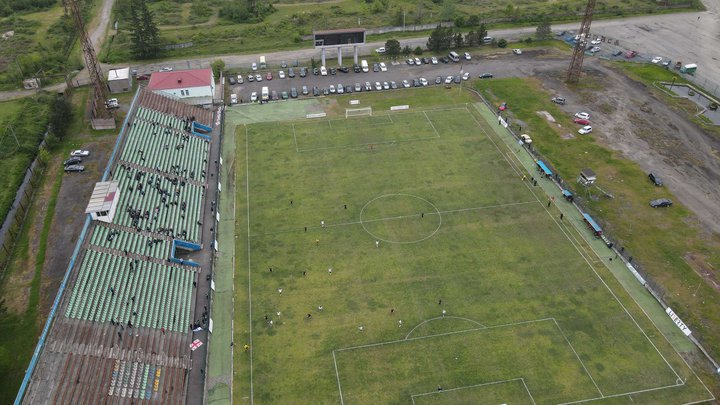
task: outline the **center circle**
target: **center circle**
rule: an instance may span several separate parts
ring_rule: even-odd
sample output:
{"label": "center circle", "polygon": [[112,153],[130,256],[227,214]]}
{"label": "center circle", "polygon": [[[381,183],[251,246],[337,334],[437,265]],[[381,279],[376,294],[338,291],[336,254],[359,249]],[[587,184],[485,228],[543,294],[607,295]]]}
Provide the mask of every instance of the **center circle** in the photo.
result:
{"label": "center circle", "polygon": [[442,215],[436,206],[424,198],[411,194],[395,193],[381,195],[367,202],[360,211],[360,222],[366,232],[377,240],[392,243],[406,244],[421,242],[435,235],[442,225]]}

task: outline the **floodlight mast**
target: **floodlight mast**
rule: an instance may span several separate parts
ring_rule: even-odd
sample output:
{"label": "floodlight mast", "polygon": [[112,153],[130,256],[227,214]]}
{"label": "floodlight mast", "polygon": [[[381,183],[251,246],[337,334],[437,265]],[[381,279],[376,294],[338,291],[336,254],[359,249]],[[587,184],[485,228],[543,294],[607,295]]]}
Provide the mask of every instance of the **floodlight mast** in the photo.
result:
{"label": "floodlight mast", "polygon": [[572,58],[567,75],[567,83],[578,83],[581,72],[584,59],[585,50],[589,40],[590,34],[590,27],[594,11],[596,0],[588,0],[582,23],[579,31],[577,35]]}

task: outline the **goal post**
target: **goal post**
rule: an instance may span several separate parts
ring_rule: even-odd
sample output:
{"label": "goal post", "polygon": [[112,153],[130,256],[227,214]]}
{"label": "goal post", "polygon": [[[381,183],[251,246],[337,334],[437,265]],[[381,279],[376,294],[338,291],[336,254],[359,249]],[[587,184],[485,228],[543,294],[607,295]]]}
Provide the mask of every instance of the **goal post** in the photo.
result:
{"label": "goal post", "polygon": [[365,108],[346,109],[346,118],[364,116],[372,116],[372,107],[363,107]]}

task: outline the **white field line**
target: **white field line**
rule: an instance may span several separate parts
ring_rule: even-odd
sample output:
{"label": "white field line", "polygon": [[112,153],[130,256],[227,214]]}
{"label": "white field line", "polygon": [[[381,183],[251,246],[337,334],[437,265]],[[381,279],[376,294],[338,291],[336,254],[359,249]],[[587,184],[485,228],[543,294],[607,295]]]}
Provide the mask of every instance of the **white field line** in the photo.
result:
{"label": "white field line", "polygon": [[394,125],[394,121],[393,121],[391,116],[388,114],[388,117],[390,121],[390,123],[393,123]]}
{"label": "white field line", "polygon": [[387,144],[400,143],[418,141],[436,140],[438,137],[423,137],[419,138],[415,138],[402,140],[391,140],[383,141],[368,143],[350,144],[334,146],[319,147],[317,148],[299,149],[298,152],[300,153],[329,150],[338,149],[348,149],[355,148],[372,144],[374,145]]}
{"label": "white field line", "polygon": [[420,336],[411,338],[380,342],[335,349],[334,352],[346,351],[394,344],[401,343],[405,343],[417,340],[421,340],[430,338],[480,331],[486,331],[495,329],[542,322],[551,321],[555,318],[541,318],[543,319],[530,320],[484,327],[467,329],[466,330],[454,331],[430,335]]}
{"label": "white field line", "polygon": [[476,324],[482,328],[483,328],[487,327],[481,323],[468,318],[453,316],[440,316],[442,317],[437,317],[425,320],[414,327],[406,334],[405,340],[407,340],[414,331],[419,327],[431,321],[443,319],[458,319],[467,321]]}
{"label": "white field line", "polygon": [[594,379],[576,351],[564,332],[560,326],[555,318],[553,318],[554,323],[569,346],[582,366],[588,376],[602,397],[605,397]]}
{"label": "white field line", "polygon": [[[246,195],[247,235],[247,255],[248,277],[248,310],[249,344],[252,349],[253,346],[252,319],[252,296],[251,273],[250,250],[250,210],[249,187],[249,139],[248,128],[246,124],[245,138],[246,154]],[[254,404],[253,377],[253,354],[254,350],[250,350],[249,357],[250,371],[249,369],[250,381],[250,404]]]}
{"label": "white field line", "polygon": [[341,386],[339,375],[339,373],[336,360],[335,351],[333,351],[333,359],[338,387],[340,397],[340,401],[341,405],[344,405],[344,401]]}
{"label": "white field line", "polygon": [[521,378],[521,380],[525,389],[530,397],[531,400],[534,405],[536,405],[536,402],[525,382],[524,378]]}
{"label": "white field line", "polygon": [[[663,354],[662,354],[654,343],[640,326],[628,310],[622,303],[617,296],[597,272],[593,265],[590,262],[582,253],[578,247],[568,235],[566,231],[558,223],[557,219],[544,207],[549,216],[555,223],[571,244],[580,254],[596,276],[610,293],[623,310],[649,342],[670,369],[676,376],[677,379],[681,379],[677,372],[670,364]],[[598,259],[600,256],[588,242],[591,249],[597,255]],[[482,131],[487,134],[481,126]],[[513,153],[511,149],[507,148]]]}
{"label": "white field line", "polygon": [[674,384],[660,387],[652,388],[641,390],[609,395],[605,396],[586,399],[558,404],[559,405],[566,405],[582,403],[600,400],[609,398],[613,398],[626,396],[643,393],[655,391],[683,386],[685,384]]}
{"label": "white field line", "polygon": [[440,138],[440,134],[439,133],[425,111],[423,111],[423,114],[430,125],[438,138]]}
{"label": "white field line", "polygon": [[[498,208],[503,208],[529,204],[535,204],[539,202],[539,200],[534,201],[530,201],[484,206],[434,212],[425,213],[425,216],[456,213],[479,210]],[[354,221],[338,223],[334,224],[326,222],[325,226],[326,228],[356,225],[364,223],[370,223],[410,218],[419,217],[423,214],[415,214],[398,216],[359,221]],[[284,230],[251,235],[251,237],[259,237],[275,235],[279,234],[304,231],[304,227],[296,229]],[[308,230],[322,228],[318,226],[309,226]]]}
{"label": "white field line", "polygon": [[441,394],[456,391],[493,385],[502,384],[516,381],[520,381],[523,385],[528,393],[534,405],[535,402],[526,386],[523,378],[512,378],[514,379],[501,380],[484,383],[447,389],[440,391],[433,391],[424,393],[416,394],[412,394],[411,398],[414,404],[414,398],[417,397],[433,395]]}

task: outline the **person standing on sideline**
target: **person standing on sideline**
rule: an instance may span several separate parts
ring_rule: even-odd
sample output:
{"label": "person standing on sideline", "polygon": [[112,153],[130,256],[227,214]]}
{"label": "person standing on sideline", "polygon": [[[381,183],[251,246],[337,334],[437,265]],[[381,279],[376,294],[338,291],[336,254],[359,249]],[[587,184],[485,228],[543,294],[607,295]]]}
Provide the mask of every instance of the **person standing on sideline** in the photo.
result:
{"label": "person standing on sideline", "polygon": [[376,247],[377,248],[379,248],[379,241],[377,240],[375,241]]}
{"label": "person standing on sideline", "polygon": [[321,227],[324,228],[325,226],[324,220],[321,220]]}

